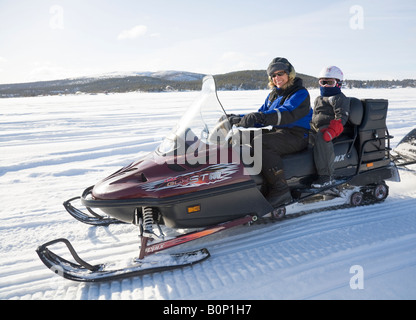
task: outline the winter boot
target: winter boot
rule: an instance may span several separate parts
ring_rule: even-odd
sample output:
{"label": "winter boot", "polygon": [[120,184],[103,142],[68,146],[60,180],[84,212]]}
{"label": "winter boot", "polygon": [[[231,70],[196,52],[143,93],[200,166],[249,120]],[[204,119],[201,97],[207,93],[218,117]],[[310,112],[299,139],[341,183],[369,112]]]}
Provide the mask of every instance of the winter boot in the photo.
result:
{"label": "winter boot", "polygon": [[335,182],[331,176],[325,175],[320,175],[317,180],[314,181],[311,185],[312,188],[321,188],[328,187],[336,183]]}
{"label": "winter boot", "polygon": [[273,207],[277,208],[288,203],[292,200],[290,190],[285,179],[283,169],[272,168],[265,170],[264,175],[268,184],[269,190],[268,194],[267,194],[266,198]]}

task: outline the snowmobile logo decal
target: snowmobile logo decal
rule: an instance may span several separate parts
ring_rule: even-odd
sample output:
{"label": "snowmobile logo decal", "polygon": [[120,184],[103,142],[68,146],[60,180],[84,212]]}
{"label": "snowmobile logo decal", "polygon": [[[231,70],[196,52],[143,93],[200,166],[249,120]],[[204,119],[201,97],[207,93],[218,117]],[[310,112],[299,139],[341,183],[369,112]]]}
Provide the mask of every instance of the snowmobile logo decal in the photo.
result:
{"label": "snowmobile logo decal", "polygon": [[344,154],[341,154],[343,155],[339,155],[335,157],[334,162],[340,162],[344,161],[346,156],[348,155]]}
{"label": "snowmobile logo decal", "polygon": [[201,170],[173,177],[170,177],[166,179],[160,180],[143,185],[142,188],[147,191],[158,191],[168,189],[178,189],[189,188],[217,183],[231,178],[231,175],[238,171],[238,164],[232,163],[227,164],[218,164],[207,167]]}

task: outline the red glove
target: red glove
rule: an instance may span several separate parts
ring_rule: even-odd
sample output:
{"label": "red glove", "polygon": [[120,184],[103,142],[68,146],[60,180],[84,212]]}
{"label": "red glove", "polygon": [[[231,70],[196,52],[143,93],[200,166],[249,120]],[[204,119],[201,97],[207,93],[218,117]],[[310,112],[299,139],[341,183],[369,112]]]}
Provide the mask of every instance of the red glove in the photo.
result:
{"label": "red glove", "polygon": [[343,132],[344,128],[342,124],[341,119],[337,120],[332,120],[330,121],[330,125],[326,128],[322,129],[321,131],[323,134],[323,139],[327,142],[328,142],[334,139],[340,135]]}

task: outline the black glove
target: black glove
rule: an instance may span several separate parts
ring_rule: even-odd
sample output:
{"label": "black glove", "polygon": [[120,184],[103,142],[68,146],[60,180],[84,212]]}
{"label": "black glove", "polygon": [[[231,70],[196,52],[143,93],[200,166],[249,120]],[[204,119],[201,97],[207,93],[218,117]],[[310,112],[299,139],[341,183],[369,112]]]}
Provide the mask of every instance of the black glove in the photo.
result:
{"label": "black glove", "polygon": [[229,121],[231,125],[235,125],[239,123],[241,119],[241,116],[240,116],[233,114],[227,114],[228,121]]}
{"label": "black glove", "polygon": [[245,115],[237,126],[246,127],[244,128],[255,127],[256,125],[261,126],[267,126],[271,125],[273,126],[278,125],[278,114],[277,112],[273,112],[265,114],[260,112],[255,112],[257,113],[252,113]]}
{"label": "black glove", "polygon": [[264,114],[259,112],[254,112],[256,113],[252,113],[245,115],[237,125],[238,126],[246,128],[253,127],[255,127],[255,125],[260,125],[260,126],[264,125],[265,116]]}

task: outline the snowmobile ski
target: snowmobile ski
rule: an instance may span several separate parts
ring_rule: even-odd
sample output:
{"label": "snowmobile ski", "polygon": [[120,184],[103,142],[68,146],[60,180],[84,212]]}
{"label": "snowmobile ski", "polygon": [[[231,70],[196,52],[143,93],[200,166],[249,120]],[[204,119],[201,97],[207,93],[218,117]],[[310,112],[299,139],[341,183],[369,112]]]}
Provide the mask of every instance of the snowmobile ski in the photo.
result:
{"label": "snowmobile ski", "polygon": [[[92,282],[105,281],[134,276],[138,276],[189,266],[202,261],[210,257],[209,251],[205,248],[194,251],[174,254],[155,254],[155,253],[198,239],[202,238],[233,227],[257,221],[257,216],[248,215],[246,216],[197,231],[181,235],[174,238],[148,245],[150,238],[142,237],[142,246],[140,252],[139,258],[135,258],[131,263],[121,268],[115,268],[108,264],[91,265],[84,260],[80,258],[70,242],[66,239],[57,239],[46,243],[38,247],[36,251],[39,257],[45,265],[55,273],[67,279],[82,282]],[[77,263],[70,262],[51,251],[48,247],[58,243],[62,243],[66,245],[73,258]],[[148,255],[152,255],[149,259]]]}
{"label": "snowmobile ski", "polygon": [[98,226],[107,226],[111,224],[123,224],[125,223],[114,218],[103,216],[97,213],[87,206],[86,208],[90,214],[88,214],[74,207],[71,203],[72,202],[81,198],[82,197],[74,197],[64,202],[63,205],[68,213],[77,220],[81,222],[89,225]]}
{"label": "snowmobile ski", "polygon": [[[210,257],[209,251],[205,248],[189,252],[174,254],[170,254],[154,255],[151,259],[147,258],[145,260],[133,259],[127,266],[120,268],[107,264],[91,265],[80,258],[71,244],[67,239],[56,239],[41,246],[36,250],[40,258],[45,265],[55,273],[67,279],[80,282],[94,282],[116,280],[122,278],[137,276],[158,272],[165,271],[192,265],[202,261]],[[77,263],[74,263],[64,259],[48,249],[48,247],[57,243],[64,243],[68,248],[71,254]]]}

